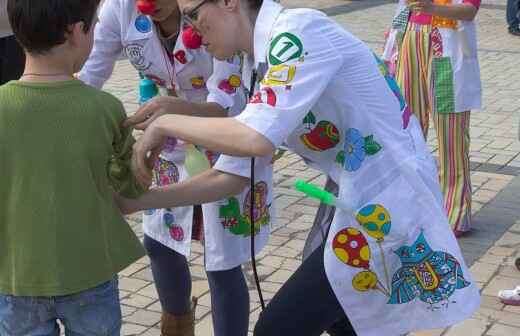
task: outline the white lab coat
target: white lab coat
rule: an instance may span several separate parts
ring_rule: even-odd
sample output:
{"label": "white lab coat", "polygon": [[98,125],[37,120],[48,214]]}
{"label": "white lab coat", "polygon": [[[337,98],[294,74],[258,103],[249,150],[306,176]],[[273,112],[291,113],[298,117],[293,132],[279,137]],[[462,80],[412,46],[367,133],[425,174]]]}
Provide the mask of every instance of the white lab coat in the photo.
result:
{"label": "white lab coat", "polygon": [[[101,87],[110,76],[113,70],[114,64],[123,51],[136,69],[170,92],[192,102],[214,102],[227,109],[230,116],[235,116],[242,110],[245,104],[244,88],[241,82],[241,61],[238,56],[226,61],[215,60],[203,47],[196,49],[190,49],[185,46],[181,37],[178,38],[172,55],[168,55],[159,38],[157,29],[150,18],[139,13],[136,9],[135,0],[106,0],[101,10],[99,22],[95,31],[95,44],[92,52],[80,74],[80,79],[93,86]],[[249,188],[233,199],[232,209],[226,209],[228,200],[203,205],[206,269],[211,272],[233,268],[249,260],[250,256],[250,236],[246,233],[234,235],[233,231],[244,231],[247,221],[245,199],[248,193]],[[144,213],[143,228],[146,235],[188,257],[191,250],[193,207],[177,207],[179,208],[151,210]],[[174,151],[164,150],[154,172],[153,186],[175,183],[185,180],[189,177],[184,164],[185,154],[182,143]],[[270,219],[275,217],[269,212],[273,194],[272,181],[272,166],[269,161],[262,165],[257,165],[256,175],[264,182],[258,189],[262,194],[258,196],[262,199],[262,225],[256,240],[256,251],[259,252],[267,243],[270,230]],[[219,155],[204,151],[214,164]],[[229,210],[227,215],[220,216],[220,208]],[[236,227],[239,223],[243,224],[240,230],[231,228]],[[244,158],[244,164],[248,164],[248,160]],[[235,218],[229,218],[230,214],[234,214]],[[184,28],[181,24],[181,35]]]}
{"label": "white lab coat", "polygon": [[[396,84],[367,46],[320,12],[307,9],[285,9],[270,0],[264,0],[256,22],[254,34],[254,58],[245,59],[244,78],[256,67],[262,79],[256,96],[236,119],[264,135],[276,146],[286,141],[290,149],[302,156],[308,164],[329,175],[339,186],[339,196],[351,205],[353,212],[337,209],[325,244],[324,263],[329,282],[359,336],[395,336],[416,330],[446,327],[469,317],[479,307],[479,293],[450,228],[443,206],[435,165],[424,141],[417,120],[411,114],[399,93],[391,90]],[[229,156],[221,156],[216,165],[217,169],[234,173]]]}
{"label": "white lab coat", "polygon": [[[454,104],[455,110],[449,112],[462,112],[481,109],[482,105],[482,89],[480,75],[480,70],[477,52],[477,47],[476,26],[475,21],[445,20],[445,25],[441,24],[436,28],[440,34],[435,41],[430,41],[438,51],[438,55],[433,56],[436,63],[448,62],[451,66],[451,72],[449,80],[453,82],[453,91],[442,93],[439,99],[454,99]],[[390,32],[384,48],[382,58],[389,63],[396,63],[398,59],[402,41],[402,37],[406,29],[406,24],[402,19],[410,16],[404,0],[400,0],[396,12]],[[447,3],[460,4],[464,0],[448,0]],[[443,83],[437,83],[439,86]]]}
{"label": "white lab coat", "polygon": [[13,34],[9,23],[7,12],[7,0],[0,0],[0,38],[6,37],[11,35]]}

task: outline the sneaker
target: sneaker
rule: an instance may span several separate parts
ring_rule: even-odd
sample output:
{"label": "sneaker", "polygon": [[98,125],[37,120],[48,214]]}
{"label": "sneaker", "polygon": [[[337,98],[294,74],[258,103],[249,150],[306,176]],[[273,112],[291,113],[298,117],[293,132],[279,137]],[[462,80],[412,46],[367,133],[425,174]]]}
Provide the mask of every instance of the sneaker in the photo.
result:
{"label": "sneaker", "polygon": [[518,27],[509,27],[508,29],[509,33],[515,36],[520,36],[520,28]]}
{"label": "sneaker", "polygon": [[518,286],[514,289],[510,290],[501,290],[498,294],[498,296],[502,303],[509,305],[520,306],[520,286]]}

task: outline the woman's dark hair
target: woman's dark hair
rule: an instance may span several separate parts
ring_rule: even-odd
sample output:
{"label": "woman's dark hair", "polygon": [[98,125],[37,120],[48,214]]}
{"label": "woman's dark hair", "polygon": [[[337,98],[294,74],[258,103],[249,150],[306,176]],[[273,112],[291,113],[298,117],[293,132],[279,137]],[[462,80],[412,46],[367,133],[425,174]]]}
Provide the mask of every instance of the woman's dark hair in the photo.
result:
{"label": "woman's dark hair", "polygon": [[263,0],[247,0],[248,3],[250,8],[253,9],[258,10],[260,9],[263,2]]}
{"label": "woman's dark hair", "polygon": [[96,16],[100,0],[8,0],[7,5],[7,9],[10,23],[16,38],[26,51],[30,53],[40,54],[45,53],[56,46],[65,43],[66,39],[66,33],[68,33],[71,25],[80,22],[84,22],[84,30],[86,34],[90,30]]}

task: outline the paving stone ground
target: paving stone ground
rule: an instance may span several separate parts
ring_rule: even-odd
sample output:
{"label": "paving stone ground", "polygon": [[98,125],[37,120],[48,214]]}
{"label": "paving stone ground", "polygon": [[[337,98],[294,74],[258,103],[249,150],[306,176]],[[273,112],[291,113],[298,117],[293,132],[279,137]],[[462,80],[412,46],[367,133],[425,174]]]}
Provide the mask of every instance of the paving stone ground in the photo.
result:
{"label": "paving stone ground", "polygon": [[[520,78],[520,39],[505,33],[505,0],[484,0],[478,17],[479,53],[484,91],[484,105],[482,110],[471,114],[471,156],[475,222],[473,234],[460,240],[463,252],[482,291],[482,307],[474,317],[447,330],[437,330],[414,333],[417,336],[507,336],[520,335],[520,307],[503,306],[495,297],[498,290],[520,285],[520,273],[513,266],[514,259],[520,256],[520,144],[517,140],[518,133]],[[322,185],[326,179],[320,173],[309,168],[294,154],[288,153],[275,164],[276,202],[278,212],[270,243],[258,258],[259,272],[266,299],[270,299],[300,264],[302,249],[319,203],[303,197],[291,188],[295,179],[299,178]],[[384,41],[383,34],[395,10],[395,3],[383,0],[344,1],[340,0],[281,0],[288,7],[311,7],[321,9],[380,53]],[[121,296],[124,318],[123,335],[159,335],[160,307],[149,265],[149,260],[145,257],[120,273]],[[203,266],[203,247],[195,242],[190,262],[193,278],[193,294],[199,298],[196,335],[212,336],[209,290]],[[117,64],[113,77],[104,88],[123,101],[129,114],[137,110],[137,73],[124,60]],[[244,268],[249,282],[251,298],[251,331],[260,311],[259,304],[252,279],[251,267],[247,264]],[[140,213],[129,217],[129,222],[138,236],[142,237]],[[436,139],[432,128],[429,140],[432,153],[436,154]]]}

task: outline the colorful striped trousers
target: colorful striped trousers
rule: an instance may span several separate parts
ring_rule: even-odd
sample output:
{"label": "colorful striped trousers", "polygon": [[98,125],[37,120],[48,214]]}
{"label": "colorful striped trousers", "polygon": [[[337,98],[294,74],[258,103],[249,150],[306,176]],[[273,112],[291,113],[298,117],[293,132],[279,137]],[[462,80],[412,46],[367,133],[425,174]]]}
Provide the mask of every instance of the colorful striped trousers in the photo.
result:
{"label": "colorful striped trousers", "polygon": [[470,111],[447,113],[446,108],[447,104],[443,104],[443,112],[439,113],[440,108],[434,105],[439,102],[439,95],[436,91],[435,79],[432,73],[433,53],[431,46],[431,26],[409,23],[404,35],[396,72],[396,79],[411,109],[420,122],[425,138],[427,138],[430,119],[432,114],[437,135],[439,151],[440,184],[444,197],[444,203],[450,223],[455,231],[467,232],[471,230],[471,212],[472,192],[469,159],[470,135],[469,131],[470,123]]}

